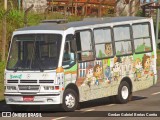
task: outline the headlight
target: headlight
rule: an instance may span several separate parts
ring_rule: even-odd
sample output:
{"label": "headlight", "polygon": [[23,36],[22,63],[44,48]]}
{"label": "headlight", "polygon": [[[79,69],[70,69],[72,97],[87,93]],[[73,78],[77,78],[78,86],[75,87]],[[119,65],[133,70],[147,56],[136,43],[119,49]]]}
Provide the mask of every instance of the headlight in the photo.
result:
{"label": "headlight", "polygon": [[17,90],[16,86],[6,86],[6,89],[9,90]]}
{"label": "headlight", "polygon": [[49,86],[44,86],[44,90],[49,90]]}
{"label": "headlight", "polygon": [[50,86],[50,90],[54,90],[54,86]]}

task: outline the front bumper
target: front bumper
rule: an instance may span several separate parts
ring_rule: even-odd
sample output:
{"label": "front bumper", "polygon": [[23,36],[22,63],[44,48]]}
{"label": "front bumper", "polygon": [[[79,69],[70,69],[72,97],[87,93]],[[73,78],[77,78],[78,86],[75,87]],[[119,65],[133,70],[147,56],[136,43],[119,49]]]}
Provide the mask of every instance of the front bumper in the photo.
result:
{"label": "front bumper", "polygon": [[[5,93],[4,96],[5,94],[5,98],[6,104],[10,104],[21,105],[41,105],[56,104],[61,104],[61,95],[60,93],[50,94],[13,94]],[[28,101],[30,102],[23,101],[23,96],[34,96],[34,100],[32,101]]]}

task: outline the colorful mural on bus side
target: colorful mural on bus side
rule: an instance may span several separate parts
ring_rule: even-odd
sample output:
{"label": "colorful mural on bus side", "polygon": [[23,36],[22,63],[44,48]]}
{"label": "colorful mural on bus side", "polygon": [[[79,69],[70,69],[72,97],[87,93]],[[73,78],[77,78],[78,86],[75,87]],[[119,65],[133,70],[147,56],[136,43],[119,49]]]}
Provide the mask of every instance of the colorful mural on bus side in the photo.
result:
{"label": "colorful mural on bus side", "polygon": [[[154,56],[153,52],[149,52],[147,53],[140,54],[136,54],[125,56],[116,57],[105,59],[92,61],[79,63],[74,66],[70,69],[69,70],[65,70],[65,80],[66,86],[71,81],[75,83],[78,86],[80,95],[80,101],[84,101],[103,97],[117,94],[118,86],[119,85],[121,80],[125,77],[129,77],[132,81],[133,87],[133,91],[135,91],[146,88],[152,85],[153,85],[154,73],[153,74],[154,62]],[[112,52],[105,51],[104,53],[109,56]]]}

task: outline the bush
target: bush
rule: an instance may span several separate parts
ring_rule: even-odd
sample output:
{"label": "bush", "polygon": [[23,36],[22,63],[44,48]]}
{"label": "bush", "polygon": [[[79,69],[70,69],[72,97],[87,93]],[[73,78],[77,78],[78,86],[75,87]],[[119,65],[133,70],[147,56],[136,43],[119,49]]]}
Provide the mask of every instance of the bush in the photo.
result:
{"label": "bush", "polygon": [[67,18],[69,22],[76,21],[80,21],[82,19],[81,16],[68,16],[68,18]]}
{"label": "bush", "polygon": [[142,10],[138,10],[136,14],[134,15],[142,17],[143,15],[143,14]]}
{"label": "bush", "polygon": [[0,101],[4,99],[4,94],[3,96],[4,90],[4,71],[6,64],[6,62],[0,62]]}
{"label": "bush", "polygon": [[4,82],[3,81],[4,76],[3,76],[6,63],[7,62],[0,62],[0,83]]}

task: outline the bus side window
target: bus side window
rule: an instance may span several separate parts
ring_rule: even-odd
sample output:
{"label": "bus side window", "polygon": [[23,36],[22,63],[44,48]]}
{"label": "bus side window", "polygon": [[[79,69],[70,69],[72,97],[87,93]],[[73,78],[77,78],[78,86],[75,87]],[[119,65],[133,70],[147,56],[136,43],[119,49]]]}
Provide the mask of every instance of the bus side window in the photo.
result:
{"label": "bus side window", "polygon": [[96,30],[95,28],[93,32],[94,34],[95,45],[96,51],[96,58],[100,59],[108,57],[112,57],[113,55],[113,45],[111,33],[111,28],[96,28]]}
{"label": "bus side window", "polygon": [[94,60],[93,51],[93,47],[91,33],[89,30],[85,30],[81,31],[77,31],[76,33],[76,37],[77,51],[77,58],[79,62],[83,61],[87,61]]}
{"label": "bus side window", "polygon": [[130,25],[122,25],[120,26],[116,26],[113,28],[115,43],[116,55],[119,56],[128,55],[133,53],[132,48],[133,50],[132,46],[131,31]]}
{"label": "bus side window", "polygon": [[70,34],[66,36],[66,40],[64,50],[63,59],[63,63],[62,64],[64,68],[66,68],[72,66],[75,62],[75,48],[73,47],[76,47],[72,45],[73,41],[73,37],[70,36],[74,36]]}

